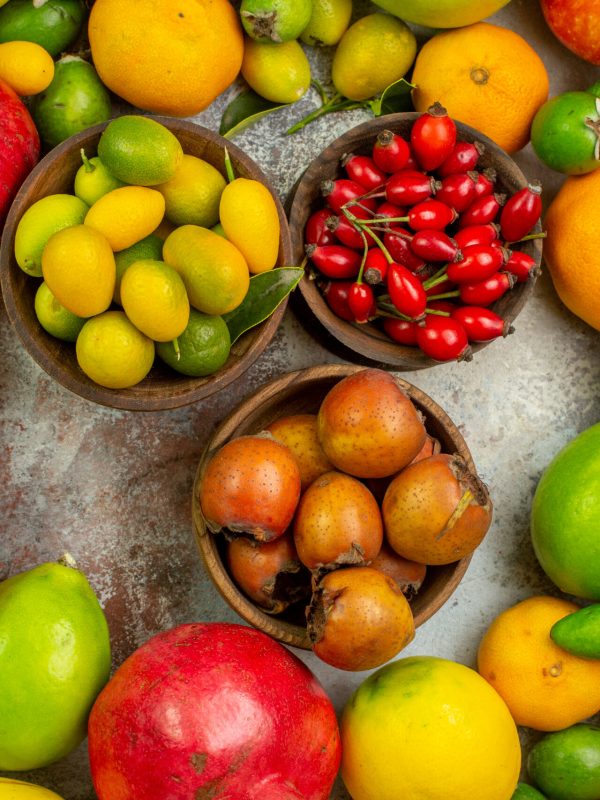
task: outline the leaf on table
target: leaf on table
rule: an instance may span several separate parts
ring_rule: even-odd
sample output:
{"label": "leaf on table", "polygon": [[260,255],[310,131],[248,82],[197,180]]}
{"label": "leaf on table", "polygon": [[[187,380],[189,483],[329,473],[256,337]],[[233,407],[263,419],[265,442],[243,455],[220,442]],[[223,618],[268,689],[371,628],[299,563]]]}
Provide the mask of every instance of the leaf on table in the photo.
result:
{"label": "leaf on table", "polygon": [[297,285],[304,273],[304,269],[299,267],[280,267],[252,276],[247,294],[240,306],[223,316],[229,330],[232,344],[246,331],[266,320]]}
{"label": "leaf on table", "polygon": [[290,104],[278,104],[265,99],[253,91],[249,89],[243,91],[234,98],[224,110],[220,124],[219,133],[223,136],[230,138],[239,133],[247,127],[268,114]]}
{"label": "leaf on table", "polygon": [[410,83],[403,78],[387,86],[379,97],[370,101],[370,106],[374,116],[378,117],[383,115],[401,112],[410,111],[414,109],[412,101],[411,92],[415,85]]}

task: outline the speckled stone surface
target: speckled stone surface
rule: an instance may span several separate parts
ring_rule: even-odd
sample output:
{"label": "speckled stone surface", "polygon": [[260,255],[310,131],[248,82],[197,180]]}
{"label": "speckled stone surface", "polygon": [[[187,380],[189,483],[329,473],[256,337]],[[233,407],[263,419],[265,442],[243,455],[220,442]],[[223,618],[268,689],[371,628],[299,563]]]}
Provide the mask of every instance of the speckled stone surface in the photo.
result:
{"label": "speckled stone surface", "polygon": [[[0,501],[4,527],[0,542],[0,579],[70,551],[86,572],[106,612],[112,637],[115,667],[151,634],[187,621],[238,621],[203,572],[192,533],[190,503],[192,481],[203,446],[224,415],[265,381],[291,369],[342,359],[325,348],[317,331],[308,330],[290,308],[271,346],[241,380],[199,406],[149,414],[122,412],[95,406],[53,383],[21,347],[2,310],[0,321]],[[417,632],[415,640],[401,655],[431,654],[473,665],[479,639],[496,613],[530,594],[556,591],[537,565],[528,536],[530,502],[539,476],[554,454],[579,431],[600,420],[600,335],[563,309],[546,274],[536,284],[535,295],[516,321],[516,334],[485,349],[469,364],[450,364],[403,375],[444,407],[465,436],[481,476],[489,486],[495,505],[495,518],[489,534],[475,554],[465,578],[449,602]],[[272,115],[235,138],[237,143],[264,168],[284,197],[311,159],[335,137],[369,116],[363,111],[325,117],[294,136],[285,136],[286,128],[317,105],[312,92],[295,106]],[[514,0],[490,20],[517,30],[539,51],[551,76],[551,93],[583,88],[600,78],[600,71],[573,56],[551,36],[535,0]],[[63,762],[21,777],[52,788],[68,800],[94,799],[84,744]],[[306,652],[298,655],[314,670],[339,710],[365,675],[336,671]],[[547,204],[563,179],[543,169],[529,147],[515,158],[527,176],[543,180]],[[210,128],[218,129],[221,112],[234,88],[195,119]],[[330,53],[312,53],[314,74],[327,82]],[[340,785],[331,797],[342,800],[349,797]]]}

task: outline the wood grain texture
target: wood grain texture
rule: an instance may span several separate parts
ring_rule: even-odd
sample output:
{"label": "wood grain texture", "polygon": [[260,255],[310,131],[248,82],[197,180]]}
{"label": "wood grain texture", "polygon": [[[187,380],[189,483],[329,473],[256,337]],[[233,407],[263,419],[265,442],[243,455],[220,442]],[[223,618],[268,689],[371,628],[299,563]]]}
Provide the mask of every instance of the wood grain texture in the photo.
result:
{"label": "wood grain texture", "polygon": [[[311,163],[298,182],[290,207],[289,220],[295,262],[299,264],[304,256],[304,227],[311,213],[325,205],[319,187],[323,180],[334,180],[342,175],[340,160],[346,153],[369,154],[378,134],[387,128],[409,139],[413,121],[420,115],[416,111],[383,116],[364,123],[352,129],[334,141]],[[435,366],[438,362],[426,356],[419,348],[404,346],[392,341],[377,325],[349,323],[336,316],[328,306],[315,280],[310,280],[308,269],[299,285],[305,321],[317,319],[334,338],[351,351],[374,362],[405,370],[415,370]],[[481,170],[492,166],[496,171],[498,191],[512,194],[527,185],[527,180],[513,159],[490,139],[469,126],[456,122],[459,141],[479,141],[486,146],[478,165]],[[525,283],[520,283],[490,307],[504,319],[513,322],[533,292],[536,276]],[[532,256],[539,268],[542,255],[542,239],[528,241],[520,249]],[[491,342],[472,344],[473,353],[477,354]],[[533,231],[540,231],[542,225],[538,222]]]}
{"label": "wood grain texture", "polygon": [[[193,527],[201,557],[208,574],[224,599],[245,621],[284,643],[304,649],[311,649],[303,619],[303,608],[293,608],[276,617],[266,614],[239,590],[228,573],[224,559],[224,536],[212,534],[207,527],[199,505],[199,486],[205,469],[213,454],[228,441],[242,435],[258,433],[275,420],[285,416],[304,413],[316,413],[326,393],[340,380],[364,368],[351,365],[323,365],[288,373],[266,384],[236,408],[221,424],[209,442],[201,458],[195,477],[192,499]],[[426,578],[417,595],[411,602],[416,627],[422,625],[447,601],[462,579],[471,559],[470,555],[457,562],[442,566],[428,567]],[[427,431],[440,441],[442,452],[460,454],[466,461],[471,471],[476,472],[470,451],[458,429],[442,408],[426,394],[406,381],[396,378],[397,383],[409,396],[417,408],[424,415]]]}
{"label": "wood grain texture", "polygon": [[[108,123],[102,123],[72,137],[55,148],[36,166],[22,186],[13,203],[5,225],[0,246],[0,284],[9,319],[25,348],[39,365],[55,380],[81,397],[106,406],[135,411],[148,411],[174,408],[197,402],[223,389],[240,376],[257,359],[273,338],[285,311],[287,300],[282,302],[270,318],[241,337],[233,346],[226,365],[214,375],[202,378],[187,377],[172,370],[157,358],[149,375],[137,385],[127,389],[107,389],[96,384],[81,371],[76,361],[74,345],[58,340],[46,333],[38,323],[34,308],[35,293],[41,280],[29,277],[18,266],[14,257],[14,239],[17,226],[24,212],[36,201],[48,195],[61,192],[72,193],[74,175],[81,165],[80,148],[84,149],[88,157],[95,155],[100,135]],[[259,180],[269,188],[276,201],[281,230],[277,266],[292,265],[291,245],[285,212],[270,182],[257,165],[236,146],[212,131],[194,123],[171,118],[153,117],[173,132],[181,142],[184,152],[206,160],[224,174],[224,146],[228,148],[236,176]]]}

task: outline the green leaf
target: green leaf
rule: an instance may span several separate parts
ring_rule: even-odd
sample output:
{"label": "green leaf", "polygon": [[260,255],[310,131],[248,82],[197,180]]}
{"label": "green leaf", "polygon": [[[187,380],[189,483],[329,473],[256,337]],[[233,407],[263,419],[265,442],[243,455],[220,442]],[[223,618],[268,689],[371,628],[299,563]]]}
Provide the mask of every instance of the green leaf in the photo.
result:
{"label": "green leaf", "polygon": [[388,114],[413,110],[411,91],[415,86],[403,78],[387,86],[380,96],[371,101],[370,105],[374,116],[378,117]]}
{"label": "green leaf", "polygon": [[247,127],[268,114],[289,104],[277,104],[263,98],[249,89],[243,91],[234,98],[225,109],[222,116],[219,133],[229,139],[239,133]]}
{"label": "green leaf", "polygon": [[247,294],[240,306],[223,316],[229,330],[232,344],[246,331],[266,320],[297,285],[304,273],[304,269],[297,267],[283,267],[274,269],[252,276]]}

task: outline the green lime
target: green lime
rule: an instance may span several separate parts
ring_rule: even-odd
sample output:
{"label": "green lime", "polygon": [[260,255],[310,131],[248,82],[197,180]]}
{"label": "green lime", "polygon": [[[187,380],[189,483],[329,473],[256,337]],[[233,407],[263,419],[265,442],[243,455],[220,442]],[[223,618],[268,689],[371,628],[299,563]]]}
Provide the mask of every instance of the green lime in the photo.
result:
{"label": "green lime", "polygon": [[32,100],[31,112],[41,138],[47,148],[51,148],[75,134],[91,126],[109,119],[112,112],[110,97],[92,65],[77,56],[67,55],[56,62],[54,77],[50,85]]}
{"label": "green lime", "polygon": [[61,305],[51,292],[46,283],[42,281],[35,295],[34,305],[37,318],[44,329],[51,335],[64,341],[75,342],[80,331],[86,320],[77,316]]}
{"label": "green lime", "polygon": [[571,175],[585,174],[600,167],[600,99],[590,92],[580,91],[563,93],[549,100],[539,109],[534,118],[531,129],[531,143],[538,158],[547,166],[556,171]]}
{"label": "green lime", "polygon": [[35,42],[43,47],[54,57],[66,50],[78,36],[86,16],[86,7],[83,0],[48,0],[43,3],[30,0],[12,0],[0,9],[0,42],[19,41]]}
{"label": "green lime", "polygon": [[172,342],[157,343],[156,349],[158,356],[173,369],[188,376],[200,377],[212,374],[220,369],[228,359],[231,345],[229,331],[222,317],[206,315],[191,308],[189,321],[185,330],[178,338],[179,351],[178,355]]}
{"label": "green lime", "polygon": [[113,176],[102,162],[100,158],[96,156],[88,159],[82,147],[80,152],[83,163],[76,173],[74,181],[74,194],[90,206],[103,196],[114,189],[121,187],[125,184]]}
{"label": "green lime", "polygon": [[177,138],[163,125],[147,117],[136,115],[123,115],[111,121],[102,134],[98,146],[98,155],[112,174],[126,183],[144,186],[152,186],[166,182],[173,176],[183,158],[182,148]]}
{"label": "green lime", "polygon": [[584,658],[600,659],[600,603],[590,605],[570,614],[557,621],[550,630],[550,636],[555,643],[568,652]]}
{"label": "green lime", "polygon": [[527,763],[528,774],[535,783],[550,800],[598,800],[600,796],[600,727],[589,724],[578,724],[569,728],[547,735],[535,745],[530,752]]}
{"label": "green lime", "polygon": [[241,0],[240,13],[243,26],[249,36],[254,40],[267,43],[280,43],[297,39],[309,22],[312,10],[312,0]]}
{"label": "green lime", "polygon": [[300,37],[303,42],[312,46],[333,46],[339,42],[349,25],[352,12],[352,0],[313,0],[313,6],[310,20]]}
{"label": "green lime", "polygon": [[587,429],[569,443],[558,453],[542,475],[533,498],[531,517],[531,534],[534,551],[543,569],[555,584],[565,593],[586,599],[600,601],[600,493],[600,423]]}
{"label": "green lime", "polygon": [[15,258],[21,269],[29,275],[36,277],[42,277],[42,269],[41,262],[42,252],[49,238],[58,231],[71,226],[82,223],[89,209],[87,205],[77,197],[67,194],[53,194],[36,201],[23,215],[17,226],[15,237]]}
{"label": "green lime", "polygon": [[511,800],[546,800],[545,796],[540,793],[537,789],[527,784],[519,783],[515,791],[512,796]]}
{"label": "green lime", "polygon": [[111,663],[109,633],[106,620],[94,592],[83,574],[75,568],[73,560],[66,555],[59,563],[46,563],[0,582],[0,674],[2,678],[0,697],[0,770],[17,771],[36,769],[61,759],[79,745],[86,735],[87,718],[95,698],[108,680]]}
{"label": "green lime", "polygon": [[121,306],[120,290],[121,280],[128,267],[136,261],[146,259],[160,260],[162,254],[163,240],[155,234],[151,234],[145,238],[125,249],[115,253],[116,271],[116,281],[114,295],[114,301]]}
{"label": "green lime", "polygon": [[194,156],[185,154],[171,179],[154,187],[165,197],[165,217],[175,225],[193,224],[209,228],[217,223],[219,218],[219,203],[226,181],[222,174],[208,162]]}
{"label": "green lime", "polygon": [[107,388],[127,388],[135,385],[144,379],[152,367],[155,353],[154,342],[137,329],[122,311],[107,311],[87,320],[76,341],[76,355],[79,366],[90,379]]}

